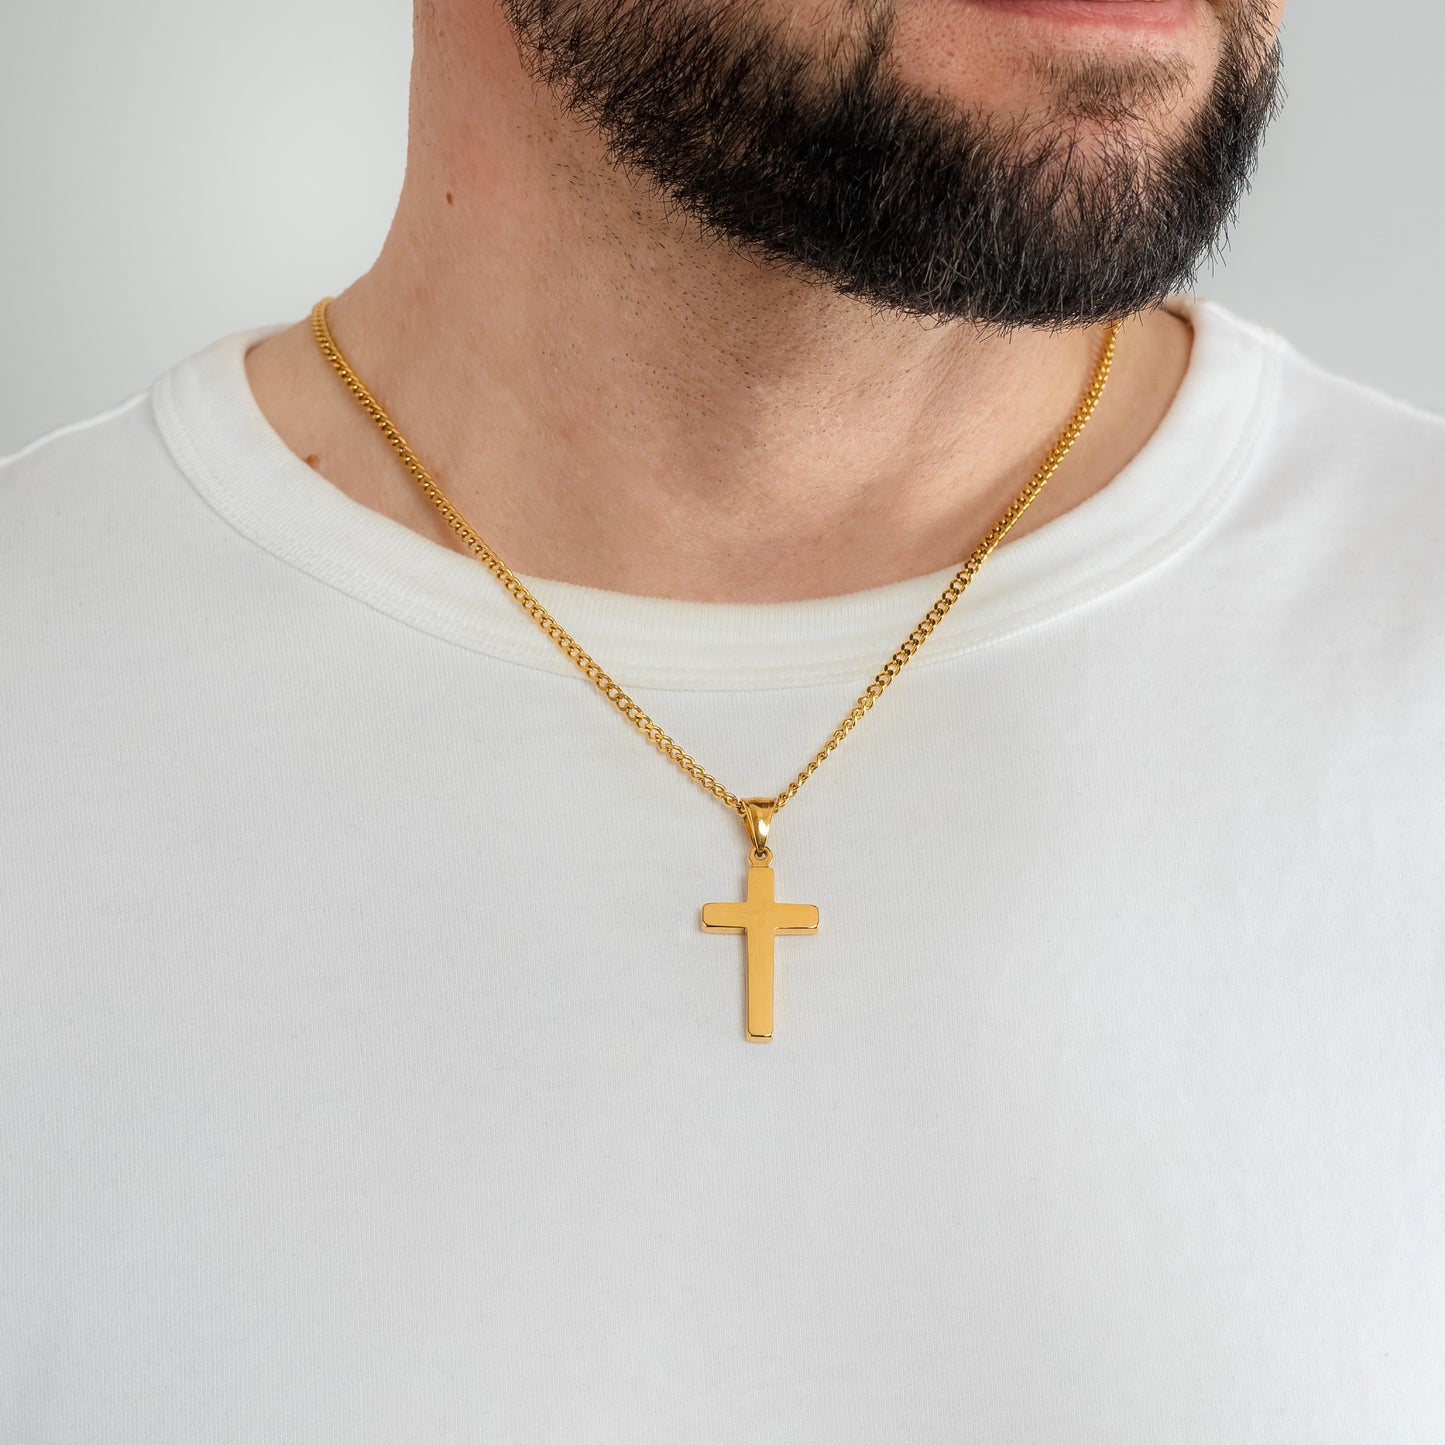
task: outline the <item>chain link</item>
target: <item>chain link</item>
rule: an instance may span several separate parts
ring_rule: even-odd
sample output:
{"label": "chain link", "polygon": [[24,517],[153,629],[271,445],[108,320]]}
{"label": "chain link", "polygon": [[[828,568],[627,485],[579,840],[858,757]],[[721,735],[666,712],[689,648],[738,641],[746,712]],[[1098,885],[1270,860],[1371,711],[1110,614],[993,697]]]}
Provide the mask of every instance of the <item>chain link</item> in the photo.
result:
{"label": "chain link", "polygon": [[[394,449],[407,470],[469,550],[491,571],[527,614],[614,706],[660,751],[702,787],[746,820],[745,801],[725,787],[648,715],[575,640],[469,524],[430,475],[380,404],[357,376],[337,346],[327,323],[330,296],[317,301],[311,314],[314,335],[321,352]],[[945,588],[943,593],[899,646],[820,749],[774,801],[775,810],[784,806],[861,720],[963,594],[988,555],[997,547],[1062,463],[1094,413],[1111,370],[1120,323],[1109,323],[1088,387],[1075,412],[1033,476]]]}

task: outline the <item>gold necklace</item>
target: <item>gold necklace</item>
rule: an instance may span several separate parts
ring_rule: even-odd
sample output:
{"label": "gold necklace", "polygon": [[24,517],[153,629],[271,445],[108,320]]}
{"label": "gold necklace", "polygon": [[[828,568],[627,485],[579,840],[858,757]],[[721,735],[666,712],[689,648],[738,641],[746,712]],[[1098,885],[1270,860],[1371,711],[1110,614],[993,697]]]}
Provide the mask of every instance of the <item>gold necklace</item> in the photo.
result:
{"label": "gold necklace", "polygon": [[743,818],[750,846],[745,901],[703,904],[701,918],[703,930],[746,934],[747,983],[746,1034],[750,1040],[769,1040],[773,1033],[773,968],[775,935],[815,933],[819,925],[816,905],[776,903],[769,836],[773,818],[850,732],[959,599],[982,564],[1039,493],[1076,442],[1097,407],[1112,365],[1120,323],[1109,322],[1085,395],[1037,471],[862,694],[826,742],[786,788],[773,797],[740,798],[727,789],[676,742],[592,659],[467,522],[437,485],[388,416],[342,355],[328,327],[329,296],[318,301],[311,311],[314,336],[322,353],[397,453],[410,474],[473,554],[487,567],[539,627],[639,731],[686,774]]}

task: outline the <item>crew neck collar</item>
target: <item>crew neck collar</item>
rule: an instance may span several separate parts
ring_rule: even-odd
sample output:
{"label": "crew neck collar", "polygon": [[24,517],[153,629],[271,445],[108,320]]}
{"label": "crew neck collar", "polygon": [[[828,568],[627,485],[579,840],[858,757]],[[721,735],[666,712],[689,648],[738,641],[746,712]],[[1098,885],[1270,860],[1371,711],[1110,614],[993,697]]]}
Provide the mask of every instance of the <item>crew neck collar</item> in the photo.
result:
{"label": "crew neck collar", "polygon": [[[249,541],[367,606],[457,646],[520,665],[576,676],[575,665],[541,632],[484,566],[355,501],[292,453],[262,412],[250,387],[243,360],[250,346],[290,324],[281,323],[229,333],[171,367],[151,387],[157,425],[178,466],[203,498]],[[1111,482],[1070,510],[996,549],[910,666],[931,666],[1049,621],[1146,573],[1189,542],[1225,504],[1272,410],[1279,367],[1279,338],[1206,300],[1178,297],[1169,304],[1195,328],[1190,364],[1171,407],[1145,446]],[[705,603],[640,596],[522,576],[523,582],[592,656],[626,687],[741,690],[867,681],[932,604],[964,559],[952,567],[885,586],[819,599],[778,603]]]}

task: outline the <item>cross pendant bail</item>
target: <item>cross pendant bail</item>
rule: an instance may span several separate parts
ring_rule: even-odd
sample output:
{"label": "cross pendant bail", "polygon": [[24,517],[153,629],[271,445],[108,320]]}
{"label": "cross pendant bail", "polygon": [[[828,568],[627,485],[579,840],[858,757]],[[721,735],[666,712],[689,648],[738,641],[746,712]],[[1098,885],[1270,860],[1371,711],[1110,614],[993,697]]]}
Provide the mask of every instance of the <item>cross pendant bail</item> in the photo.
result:
{"label": "cross pendant bail", "polygon": [[746,811],[745,821],[752,843],[754,857],[763,858],[771,857],[767,842],[773,817],[777,808],[777,798],[748,798],[742,800]]}

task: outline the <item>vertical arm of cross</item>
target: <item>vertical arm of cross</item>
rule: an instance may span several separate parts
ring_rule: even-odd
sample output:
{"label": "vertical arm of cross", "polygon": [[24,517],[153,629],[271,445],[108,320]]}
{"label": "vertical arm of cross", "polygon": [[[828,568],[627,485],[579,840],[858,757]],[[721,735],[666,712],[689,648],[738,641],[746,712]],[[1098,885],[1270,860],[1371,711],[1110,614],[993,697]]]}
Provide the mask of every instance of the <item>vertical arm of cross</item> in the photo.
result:
{"label": "vertical arm of cross", "polygon": [[702,909],[702,926],[709,931],[745,932],[746,938],[747,972],[747,1034],[750,1039],[770,1039],[773,1031],[774,959],[774,937],[780,933],[797,934],[817,932],[818,910],[814,905],[778,904],[774,898],[774,874],[769,864],[753,862],[749,868],[746,900],[741,903],[708,903]]}

